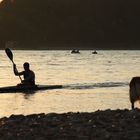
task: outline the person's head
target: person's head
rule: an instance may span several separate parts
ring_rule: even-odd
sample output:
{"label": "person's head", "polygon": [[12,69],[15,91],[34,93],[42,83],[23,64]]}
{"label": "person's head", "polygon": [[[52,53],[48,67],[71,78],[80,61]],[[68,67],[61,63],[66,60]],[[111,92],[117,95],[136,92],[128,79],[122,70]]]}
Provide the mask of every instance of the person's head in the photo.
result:
{"label": "person's head", "polygon": [[26,62],[23,64],[23,66],[25,70],[29,70],[30,65],[28,64],[30,63]]}

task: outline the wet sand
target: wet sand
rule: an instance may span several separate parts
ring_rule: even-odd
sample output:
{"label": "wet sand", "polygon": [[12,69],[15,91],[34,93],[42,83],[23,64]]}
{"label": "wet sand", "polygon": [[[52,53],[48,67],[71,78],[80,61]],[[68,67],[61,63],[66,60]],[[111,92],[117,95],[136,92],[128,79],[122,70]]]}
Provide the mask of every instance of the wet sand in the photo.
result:
{"label": "wet sand", "polygon": [[61,114],[52,113],[48,114],[41,113],[43,114],[34,114],[25,116],[23,115],[12,115],[9,117],[5,117],[0,119],[0,140],[136,140],[140,139],[140,111],[139,109],[135,109],[133,110],[110,110],[91,112],[90,113],[84,112],[80,112],[74,113],[70,112]]}

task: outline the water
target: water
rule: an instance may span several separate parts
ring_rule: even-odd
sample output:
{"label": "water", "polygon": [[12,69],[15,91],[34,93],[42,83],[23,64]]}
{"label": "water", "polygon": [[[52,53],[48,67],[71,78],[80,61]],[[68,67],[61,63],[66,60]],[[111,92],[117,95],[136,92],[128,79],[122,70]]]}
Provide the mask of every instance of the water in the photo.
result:
{"label": "water", "polygon": [[[140,51],[106,51],[102,50],[98,51],[98,54],[92,54],[92,50],[84,51],[80,51],[80,54],[71,54],[70,50],[64,51],[23,51],[19,50],[17,51],[13,51],[14,56],[14,60],[17,65],[18,70],[21,71],[23,70],[22,64],[26,61],[30,62],[31,68],[36,74],[36,83],[44,85],[55,85],[61,84],[64,86],[63,89],[50,90],[38,91],[34,94],[16,93],[0,93],[0,117],[6,116],[10,116],[12,114],[23,114],[25,115],[35,113],[47,113],[54,112],[58,113],[69,112],[92,112],[97,110],[114,109],[130,109],[129,94],[129,83],[132,77],[140,75]],[[16,77],[13,73],[11,60],[10,62],[3,49],[0,52],[0,69],[1,73],[0,78],[0,87],[6,86],[15,85],[20,82],[19,77]]]}

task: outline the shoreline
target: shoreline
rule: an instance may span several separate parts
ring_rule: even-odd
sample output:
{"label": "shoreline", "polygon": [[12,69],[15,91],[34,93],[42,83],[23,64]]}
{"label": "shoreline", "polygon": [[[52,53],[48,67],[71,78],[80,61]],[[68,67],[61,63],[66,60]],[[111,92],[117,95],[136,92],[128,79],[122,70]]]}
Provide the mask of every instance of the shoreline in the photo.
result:
{"label": "shoreline", "polygon": [[23,116],[25,115],[12,115],[9,117],[4,117],[0,119],[0,136],[1,140],[26,140],[24,139],[31,140],[44,140],[48,139],[55,140],[95,140],[93,139],[100,140],[104,140],[108,139],[113,140],[120,139],[118,140],[125,139],[139,139],[140,135],[140,128],[139,130],[140,122],[140,110],[138,109],[130,110],[126,109],[122,110],[118,109],[117,110],[113,110],[107,109],[109,110],[100,111],[100,110],[93,112],[71,112],[59,114],[55,113],[43,114],[45,113],[38,114],[34,114]]}

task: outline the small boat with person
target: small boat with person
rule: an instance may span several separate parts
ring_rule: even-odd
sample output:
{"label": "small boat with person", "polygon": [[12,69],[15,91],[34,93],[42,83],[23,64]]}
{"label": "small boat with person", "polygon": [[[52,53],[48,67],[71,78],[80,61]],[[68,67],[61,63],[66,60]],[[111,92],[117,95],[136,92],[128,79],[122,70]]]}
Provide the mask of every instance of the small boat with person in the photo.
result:
{"label": "small boat with person", "polygon": [[[21,82],[21,83],[16,86],[0,87],[0,93],[19,92],[26,92],[31,93],[28,91],[32,91],[33,92],[38,90],[42,90],[57,89],[62,88],[62,85],[36,85],[35,83],[34,76],[35,78],[34,72],[30,70],[29,65],[26,61],[26,63],[24,63],[23,67],[24,65],[24,71],[20,72],[18,72],[18,71],[15,64],[13,60],[13,55],[12,51],[8,48],[6,48],[5,51],[7,55],[13,64],[14,72],[17,77],[18,75]],[[24,81],[20,76],[23,75],[24,79]],[[33,79],[33,80],[31,79],[32,77]]]}
{"label": "small boat with person", "polygon": [[97,51],[96,50],[91,53],[93,54],[97,54]]}
{"label": "small boat with person", "polygon": [[74,49],[70,52],[72,53],[76,53],[79,54],[80,53],[78,49]]}

